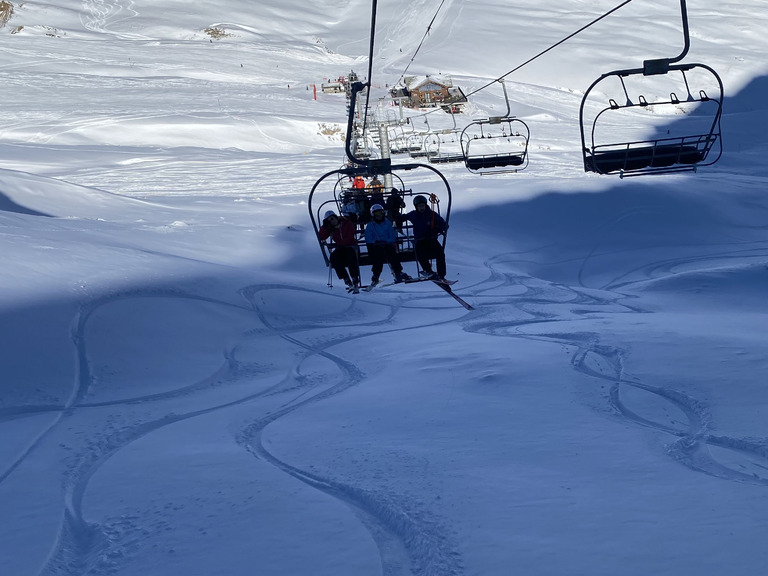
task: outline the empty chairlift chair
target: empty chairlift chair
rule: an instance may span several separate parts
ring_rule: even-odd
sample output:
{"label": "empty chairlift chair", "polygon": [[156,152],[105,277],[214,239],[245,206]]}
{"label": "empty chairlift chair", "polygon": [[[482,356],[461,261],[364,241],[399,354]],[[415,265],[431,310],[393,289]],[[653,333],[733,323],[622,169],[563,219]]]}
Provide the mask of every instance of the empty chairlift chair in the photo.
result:
{"label": "empty chairlift chair", "polygon": [[[699,166],[712,164],[718,160],[722,152],[720,121],[722,106],[722,85],[719,78],[710,67],[699,64],[674,66],[661,77],[643,75],[643,69],[618,71],[604,75],[585,92],[580,111],[582,150],[585,171],[625,176],[694,170]],[[607,104],[590,119],[587,115],[596,108],[590,98],[598,84],[602,94],[608,93],[609,87],[618,88],[618,95],[608,98]],[[692,78],[700,82],[706,77],[712,81],[707,88],[691,89]],[[674,88],[659,94],[662,85]]]}
{"label": "empty chairlift chair", "polygon": [[674,59],[646,60],[642,68],[619,70],[602,75],[585,91],[580,108],[580,122],[584,171],[625,176],[688,171],[715,163],[722,154],[720,123],[722,111],[723,87],[721,79],[713,69],[703,64],[676,64],[687,52],[689,43],[685,1],[681,0],[686,47],[682,54]]}
{"label": "empty chairlift chair", "polygon": [[426,152],[426,156],[430,163],[442,163],[463,162],[465,158],[463,152],[460,142],[460,130],[457,126],[455,113],[451,113],[453,124],[453,128],[438,130],[430,130],[424,137],[424,148]]}
{"label": "empty chairlift chair", "polygon": [[466,167],[472,172],[482,174],[501,172],[515,172],[525,169],[528,164],[528,144],[530,136],[530,131],[526,123],[519,119],[510,115],[510,107],[504,82],[500,80],[502,84],[507,105],[507,113],[502,116],[476,120],[466,126],[461,135],[461,145]]}
{"label": "empty chairlift chair", "polygon": [[465,128],[462,134],[462,147],[464,154],[465,166],[472,172],[482,174],[498,172],[515,172],[525,169],[528,164],[528,144],[530,132],[527,125],[520,119],[508,117],[493,117],[488,119],[474,121]]}

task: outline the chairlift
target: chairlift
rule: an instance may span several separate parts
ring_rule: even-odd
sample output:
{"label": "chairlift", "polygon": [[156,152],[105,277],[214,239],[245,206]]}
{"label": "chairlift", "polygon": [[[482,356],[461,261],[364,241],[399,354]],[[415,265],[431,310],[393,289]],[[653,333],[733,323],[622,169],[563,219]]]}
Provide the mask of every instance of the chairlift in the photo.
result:
{"label": "chairlift", "polygon": [[467,125],[462,132],[460,141],[466,167],[472,172],[482,174],[505,172],[515,172],[525,169],[528,164],[528,144],[530,137],[530,131],[526,123],[519,119],[510,115],[510,106],[505,84],[503,79],[498,81],[502,84],[507,107],[507,111],[505,115],[476,120]]}
{"label": "chairlift", "polygon": [[430,163],[442,163],[463,162],[465,158],[462,150],[454,141],[450,142],[436,134],[429,134],[425,141],[426,156]]}
{"label": "chairlift", "polygon": [[434,150],[435,146],[431,141],[433,132],[430,128],[428,118],[423,115],[423,120],[427,127],[427,131],[417,132],[414,130],[408,138],[409,146],[409,155],[413,158],[423,158],[428,157],[430,153],[429,150]]}
{"label": "chairlift", "polygon": [[393,154],[398,154],[407,153],[408,149],[406,135],[401,125],[396,125],[392,126],[388,126],[387,131],[390,153]]}
{"label": "chairlift", "polygon": [[389,126],[398,126],[403,124],[403,120],[399,116],[397,112],[390,109],[386,109],[384,113],[384,119],[377,122]]}
{"label": "chairlift", "polygon": [[422,137],[414,132],[412,127],[405,129],[406,124],[402,123],[395,126],[389,126],[387,129],[391,154],[409,154],[422,149]]}
{"label": "chairlift", "polygon": [[[617,174],[621,177],[687,171],[695,171],[698,167],[714,164],[722,154],[720,122],[722,112],[723,86],[721,79],[711,67],[699,63],[677,64],[687,54],[690,44],[685,0],[680,0],[685,44],[682,53],[676,58],[645,60],[642,68],[619,70],[603,74],[585,91],[580,108],[580,120],[582,152],[585,171],[603,174]],[[664,132],[649,136],[644,135],[659,117],[671,119]]]}
{"label": "chairlift", "polygon": [[406,136],[406,145],[407,151],[412,157],[416,153],[423,151],[423,137],[420,135],[415,133],[411,133]]}
{"label": "chairlift", "polygon": [[[396,203],[399,196],[405,204],[404,213],[412,208],[412,198],[417,195],[427,196],[432,203],[434,210],[449,223],[451,206],[451,188],[444,176],[435,168],[425,164],[412,163],[384,165],[372,161],[372,165],[338,169],[323,175],[314,185],[309,196],[308,205],[310,217],[315,233],[319,232],[326,211],[331,210],[352,220],[356,227],[359,266],[372,265],[364,237],[365,226],[370,219],[369,211],[372,204],[382,202],[389,212],[398,211],[390,216],[401,215]],[[404,221],[399,225],[395,222],[398,235],[397,250],[400,263],[417,262],[413,232],[410,221]],[[371,177],[377,175],[392,176],[393,187],[375,191],[368,189],[356,190],[351,187],[351,180],[356,176]],[[326,264],[330,267],[330,254],[334,247],[330,241],[318,241]],[[409,172],[408,185],[398,172]],[[446,236],[442,235],[441,242],[445,248]]]}
{"label": "chairlift", "polygon": [[425,136],[424,143],[424,147],[426,151],[426,155],[430,163],[439,163],[464,162],[464,154],[459,143],[456,140],[456,136],[459,132],[456,122],[455,114],[451,114],[453,122],[453,127],[449,129],[431,131]]}
{"label": "chairlift", "polygon": [[[399,215],[401,208],[396,201],[402,199],[406,205],[403,211],[408,211],[412,205],[411,198],[416,195],[423,195],[429,198],[434,210],[449,223],[452,197],[450,185],[442,173],[430,165],[417,163],[392,164],[390,158],[375,159],[358,157],[354,154],[349,137],[352,129],[352,118],[350,114],[346,143],[347,165],[324,174],[312,187],[308,200],[308,208],[311,222],[316,234],[320,230],[325,212],[329,210],[349,217],[356,225],[358,260],[360,266],[372,265],[372,260],[368,252],[364,237],[365,224],[370,220],[370,205],[381,202],[395,216]],[[418,262],[415,251],[415,242],[411,222],[405,221],[396,226],[398,235],[397,246],[398,256],[401,262]],[[369,188],[358,190],[352,188],[352,181],[357,175],[366,178],[383,177],[384,188]],[[326,266],[330,266],[330,255],[334,247],[331,241],[318,241]],[[356,83],[351,88],[353,100],[362,88],[362,84]],[[447,235],[443,234],[440,241],[444,249]],[[407,173],[408,183],[402,173]]]}

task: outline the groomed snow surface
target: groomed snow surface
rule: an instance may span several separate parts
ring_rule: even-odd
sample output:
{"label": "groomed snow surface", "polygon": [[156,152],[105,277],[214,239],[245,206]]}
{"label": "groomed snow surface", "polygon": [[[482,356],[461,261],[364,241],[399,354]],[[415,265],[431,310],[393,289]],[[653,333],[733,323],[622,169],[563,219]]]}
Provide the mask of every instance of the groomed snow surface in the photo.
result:
{"label": "groomed snow surface", "polygon": [[[520,173],[478,177],[457,164],[440,165],[454,192],[446,256],[455,291],[476,308],[468,312],[431,283],[387,287],[349,296],[335,279],[332,289],[307,212],[308,194],[317,178],[343,164],[344,95],[314,95],[311,86],[354,70],[366,76],[371,3],[361,0],[218,2],[52,0],[16,3],[1,33],[3,105],[0,109],[0,518],[0,574],[10,576],[526,576],[755,575],[768,573],[768,105],[768,14],[762,1],[726,2],[688,1],[692,61],[717,69],[725,86],[722,160],[695,173],[625,179],[583,173],[577,112],[585,90],[601,74],[681,51],[680,6],[674,1],[634,2],[507,78],[512,111],[531,127],[530,166]],[[448,74],[466,93],[481,87],[616,6],[611,1],[444,2],[420,52],[409,62],[440,4],[435,0],[379,2],[371,103],[375,106],[410,63],[409,74]],[[464,122],[505,112],[499,84],[473,95]],[[662,134],[683,119],[676,113],[648,115],[636,129]],[[431,113],[429,127],[452,126],[448,115]]]}

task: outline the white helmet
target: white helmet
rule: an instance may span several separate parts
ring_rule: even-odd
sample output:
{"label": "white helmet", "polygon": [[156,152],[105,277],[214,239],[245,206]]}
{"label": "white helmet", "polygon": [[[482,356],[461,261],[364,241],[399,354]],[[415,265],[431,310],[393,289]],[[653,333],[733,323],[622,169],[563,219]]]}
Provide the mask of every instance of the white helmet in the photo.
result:
{"label": "white helmet", "polygon": [[379,210],[384,211],[384,207],[380,204],[373,204],[375,205],[371,206],[370,211],[371,216],[373,216],[374,212],[379,211]]}
{"label": "white helmet", "polygon": [[331,217],[336,215],[334,211],[332,210],[327,210],[324,215],[323,220],[324,221]]}

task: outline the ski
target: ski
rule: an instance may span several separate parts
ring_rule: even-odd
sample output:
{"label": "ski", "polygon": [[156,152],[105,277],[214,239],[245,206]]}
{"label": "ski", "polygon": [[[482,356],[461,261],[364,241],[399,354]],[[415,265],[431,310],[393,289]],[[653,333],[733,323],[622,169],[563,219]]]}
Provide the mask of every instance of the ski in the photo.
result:
{"label": "ski", "polygon": [[459,280],[442,280],[426,278],[411,278],[411,279],[400,281],[402,282],[396,282],[378,283],[374,285],[367,287],[369,291],[373,286],[386,287],[393,286],[401,284],[407,284],[427,282],[432,282],[439,285],[444,286],[450,286],[457,283]]}
{"label": "ski", "polygon": [[423,282],[428,281],[427,279],[419,278],[410,278],[410,279],[397,282],[394,281],[385,283],[379,282],[373,286],[386,287],[402,284],[407,284]]}
{"label": "ski", "polygon": [[443,289],[447,293],[463,306],[466,310],[474,310],[473,307],[459,296],[453,292],[451,286],[459,281],[457,280],[431,280],[428,278],[411,278],[411,279],[398,282],[378,283],[362,287],[362,291],[370,292],[375,286],[382,287],[382,288],[396,285],[417,283],[424,282],[431,282]]}
{"label": "ski", "polygon": [[441,288],[463,306],[466,310],[474,310],[474,308],[468,303],[459,296],[453,292],[449,283],[436,280],[432,281]]}

